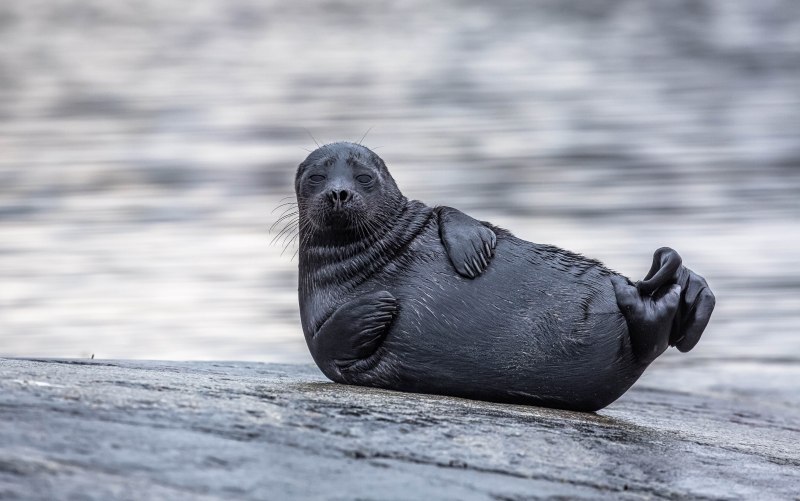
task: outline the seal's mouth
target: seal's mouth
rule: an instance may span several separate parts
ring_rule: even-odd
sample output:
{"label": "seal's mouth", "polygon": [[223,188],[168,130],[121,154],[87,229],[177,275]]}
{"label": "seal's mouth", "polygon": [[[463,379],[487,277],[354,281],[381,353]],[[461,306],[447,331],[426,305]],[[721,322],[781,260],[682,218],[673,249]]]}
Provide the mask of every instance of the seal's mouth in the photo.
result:
{"label": "seal's mouth", "polygon": [[329,210],[324,219],[325,226],[336,228],[346,229],[354,225],[352,221],[350,211],[340,208]]}
{"label": "seal's mouth", "polygon": [[367,208],[363,200],[356,194],[342,190],[333,190],[316,197],[315,201],[306,212],[306,218],[319,230],[332,230],[336,231],[349,230],[354,230],[363,225],[361,222],[367,217]]}

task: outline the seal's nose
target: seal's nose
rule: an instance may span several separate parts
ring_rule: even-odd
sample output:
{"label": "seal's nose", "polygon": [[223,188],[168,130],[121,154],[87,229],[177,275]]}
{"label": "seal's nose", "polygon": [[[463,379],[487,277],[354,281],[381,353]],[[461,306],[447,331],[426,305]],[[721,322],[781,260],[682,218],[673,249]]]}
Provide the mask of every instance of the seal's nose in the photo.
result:
{"label": "seal's nose", "polygon": [[337,190],[333,190],[328,193],[328,197],[335,206],[339,206],[345,203],[352,197],[348,190],[338,189]]}

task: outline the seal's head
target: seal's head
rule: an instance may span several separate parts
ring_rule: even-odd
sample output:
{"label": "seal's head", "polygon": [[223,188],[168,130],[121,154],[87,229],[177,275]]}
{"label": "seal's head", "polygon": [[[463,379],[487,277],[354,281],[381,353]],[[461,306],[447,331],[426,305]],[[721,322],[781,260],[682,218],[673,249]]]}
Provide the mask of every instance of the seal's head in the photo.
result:
{"label": "seal's head", "polygon": [[301,226],[305,223],[313,233],[341,236],[356,235],[374,231],[389,223],[392,216],[402,209],[404,198],[382,159],[371,150],[361,145],[347,142],[339,142],[322,146],[310,154],[298,167],[295,182]]}

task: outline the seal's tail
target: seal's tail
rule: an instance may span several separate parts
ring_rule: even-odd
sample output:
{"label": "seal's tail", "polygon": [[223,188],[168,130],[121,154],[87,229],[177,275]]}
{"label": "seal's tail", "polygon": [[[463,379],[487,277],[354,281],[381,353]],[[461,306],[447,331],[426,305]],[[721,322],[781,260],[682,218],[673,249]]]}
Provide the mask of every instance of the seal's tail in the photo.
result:
{"label": "seal's tail", "polygon": [[646,277],[634,286],[622,277],[612,279],[618,304],[628,323],[634,353],[647,362],[651,361],[669,346],[675,346],[682,352],[687,352],[696,345],[709,321],[715,305],[715,298],[704,278],[683,265],[680,255],[673,249],[665,247],[657,250],[654,254],[652,266]]}

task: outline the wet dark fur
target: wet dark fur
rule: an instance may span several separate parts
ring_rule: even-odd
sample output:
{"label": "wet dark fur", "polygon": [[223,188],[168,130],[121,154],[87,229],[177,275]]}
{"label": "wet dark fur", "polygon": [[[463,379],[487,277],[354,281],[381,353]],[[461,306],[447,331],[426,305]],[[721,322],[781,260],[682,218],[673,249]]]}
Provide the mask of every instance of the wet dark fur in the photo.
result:
{"label": "wet dark fur", "polygon": [[[597,410],[618,398],[637,380],[650,361],[639,360],[632,352],[626,320],[618,307],[610,277],[619,275],[595,261],[553,246],[527,242],[502,229],[486,224],[497,233],[496,254],[484,273],[473,280],[456,274],[441,242],[437,209],[403,197],[380,159],[369,150],[350,147],[350,154],[374,165],[389,187],[382,197],[392,202],[373,208],[379,219],[369,227],[330,231],[312,225],[310,202],[299,196],[300,211],[299,292],[303,330],[317,364],[330,379],[337,382],[419,392],[583,410]],[[334,364],[325,354],[316,353],[311,338],[339,306],[366,293],[387,290],[397,299],[398,312],[376,352],[349,365]],[[326,152],[317,150],[298,169],[298,193],[302,174],[309,163],[319,162]]]}

